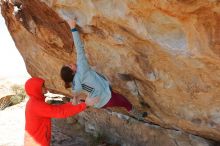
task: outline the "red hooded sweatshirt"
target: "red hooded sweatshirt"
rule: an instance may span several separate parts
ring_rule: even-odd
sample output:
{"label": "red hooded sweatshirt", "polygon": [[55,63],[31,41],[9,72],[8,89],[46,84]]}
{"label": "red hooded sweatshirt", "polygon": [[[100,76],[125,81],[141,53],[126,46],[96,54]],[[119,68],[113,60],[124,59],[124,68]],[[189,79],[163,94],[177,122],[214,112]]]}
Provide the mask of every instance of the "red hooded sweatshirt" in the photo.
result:
{"label": "red hooded sweatshirt", "polygon": [[24,145],[27,146],[48,146],[50,145],[51,135],[51,118],[66,118],[66,117],[74,115],[86,109],[86,104],[84,103],[79,104],[75,106],[70,103],[59,105],[50,105],[46,103],[45,102],[45,97],[42,92],[42,87],[44,83],[44,80],[40,78],[31,78],[26,82],[25,87],[25,89],[28,96],[30,97],[26,105],[25,118],[26,116],[25,133],[25,138]]}

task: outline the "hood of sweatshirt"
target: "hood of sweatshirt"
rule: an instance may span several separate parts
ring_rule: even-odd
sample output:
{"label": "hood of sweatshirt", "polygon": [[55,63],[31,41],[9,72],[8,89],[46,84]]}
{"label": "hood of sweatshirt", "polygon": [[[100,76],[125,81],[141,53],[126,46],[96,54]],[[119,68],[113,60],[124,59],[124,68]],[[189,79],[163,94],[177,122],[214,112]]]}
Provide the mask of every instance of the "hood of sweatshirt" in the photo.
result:
{"label": "hood of sweatshirt", "polygon": [[25,90],[28,96],[33,99],[33,98],[35,99],[44,101],[45,99],[45,97],[42,91],[42,87],[43,87],[45,81],[43,79],[35,77],[28,79],[25,84]]}

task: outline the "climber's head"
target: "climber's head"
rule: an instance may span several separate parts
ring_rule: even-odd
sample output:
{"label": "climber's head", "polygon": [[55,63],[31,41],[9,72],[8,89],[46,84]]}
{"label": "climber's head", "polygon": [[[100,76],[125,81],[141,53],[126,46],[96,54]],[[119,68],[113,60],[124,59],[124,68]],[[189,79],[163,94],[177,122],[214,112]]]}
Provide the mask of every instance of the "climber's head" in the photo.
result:
{"label": "climber's head", "polygon": [[74,64],[70,64],[62,66],[60,73],[60,75],[62,79],[65,83],[65,88],[70,88],[71,86],[71,82],[72,82],[76,72],[76,65]]}

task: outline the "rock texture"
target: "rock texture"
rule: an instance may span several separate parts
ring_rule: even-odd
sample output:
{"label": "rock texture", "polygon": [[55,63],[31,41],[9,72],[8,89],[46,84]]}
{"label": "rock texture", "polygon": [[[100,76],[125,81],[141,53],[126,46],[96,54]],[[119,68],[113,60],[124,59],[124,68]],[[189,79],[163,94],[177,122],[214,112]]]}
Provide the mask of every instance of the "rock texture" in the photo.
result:
{"label": "rock texture", "polygon": [[169,129],[164,129],[156,125],[148,124],[144,124],[127,116],[117,113],[110,111],[107,112],[108,114],[102,111],[101,112],[93,111],[90,111],[81,113],[81,118],[79,119],[80,123],[85,125],[86,132],[90,133],[96,136],[101,134],[104,138],[109,140],[108,143],[115,143],[121,146],[219,146],[217,143],[203,139],[203,138],[182,132]]}
{"label": "rock texture", "polygon": [[70,0],[13,0],[15,7],[8,2],[2,1],[2,12],[9,30],[14,40],[17,47],[25,61],[28,72],[33,76],[43,77],[46,81],[47,86],[57,92],[62,93],[70,94],[70,91],[66,91],[59,76],[59,72],[60,68],[63,64],[75,62],[76,56],[69,26],[64,20],[77,18],[82,38],[85,44],[85,49],[89,62],[93,68],[107,76],[111,82],[114,89],[123,94],[138,108],[144,111],[148,110],[150,114],[147,120],[160,125],[162,127],[180,130],[214,140],[220,141],[220,29],[220,4],[219,0],[125,0],[82,0],[78,1]]}
{"label": "rock texture", "polygon": [[106,143],[104,139],[93,137],[89,134],[85,132],[83,127],[75,121],[75,117],[70,117],[72,118],[64,119],[53,119],[52,122],[52,134],[51,145],[54,146],[94,146],[118,146],[116,145],[111,145]]}

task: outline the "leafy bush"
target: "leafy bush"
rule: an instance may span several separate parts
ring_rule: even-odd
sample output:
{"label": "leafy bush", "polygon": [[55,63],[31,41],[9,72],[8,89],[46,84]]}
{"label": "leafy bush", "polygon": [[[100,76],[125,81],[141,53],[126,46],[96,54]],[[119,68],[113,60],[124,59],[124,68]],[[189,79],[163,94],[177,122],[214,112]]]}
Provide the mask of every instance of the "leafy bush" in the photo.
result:
{"label": "leafy bush", "polygon": [[11,101],[12,105],[13,105],[17,104],[21,102],[25,99],[26,95],[26,93],[23,87],[24,86],[18,85],[14,84],[16,85],[12,85],[11,87],[12,91],[16,94],[11,97]]}
{"label": "leafy bush", "polygon": [[26,96],[26,93],[23,87],[23,85],[19,85],[15,84],[16,85],[12,85],[11,88],[13,92],[17,95]]}

